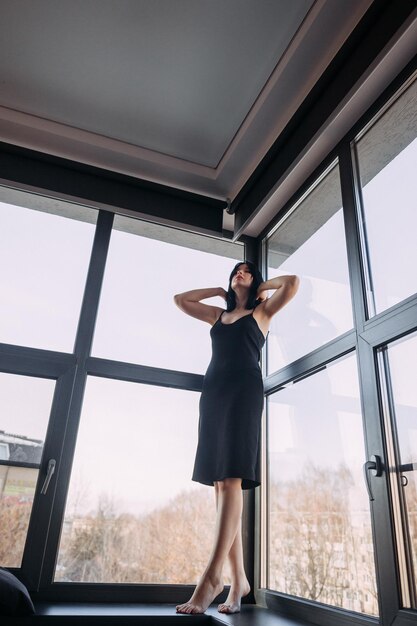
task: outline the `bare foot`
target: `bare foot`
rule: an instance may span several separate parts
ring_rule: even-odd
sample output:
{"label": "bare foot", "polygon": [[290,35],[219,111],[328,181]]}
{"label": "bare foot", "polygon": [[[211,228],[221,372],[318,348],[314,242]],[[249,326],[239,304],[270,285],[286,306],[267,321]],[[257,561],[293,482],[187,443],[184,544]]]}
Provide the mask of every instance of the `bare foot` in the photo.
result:
{"label": "bare foot", "polygon": [[192,596],[189,601],[176,607],[177,613],[194,614],[204,613],[208,607],[223,589],[223,582],[219,579],[215,579],[206,574],[204,574],[198,584]]}
{"label": "bare foot", "polygon": [[232,614],[240,612],[241,606],[241,598],[249,594],[250,590],[250,585],[246,578],[240,581],[236,584],[232,584],[227,598],[225,603],[219,604],[218,608],[218,612],[228,614]]}

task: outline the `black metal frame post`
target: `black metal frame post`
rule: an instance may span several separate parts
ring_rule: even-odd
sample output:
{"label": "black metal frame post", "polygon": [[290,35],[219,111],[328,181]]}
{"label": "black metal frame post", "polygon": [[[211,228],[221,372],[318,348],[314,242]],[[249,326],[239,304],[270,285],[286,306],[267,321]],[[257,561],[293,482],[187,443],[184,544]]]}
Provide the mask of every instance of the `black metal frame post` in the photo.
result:
{"label": "black metal frame post", "polygon": [[102,283],[113,221],[112,213],[101,212],[98,218],[79,322],[75,343],[74,353],[77,364],[73,384],[73,388],[68,411],[68,419],[67,426],[63,434],[63,451],[57,471],[57,487],[52,507],[51,521],[49,526],[48,541],[39,583],[39,587],[46,587],[52,583],[68,487],[76,441],[79,421],[87,376],[86,361],[90,353],[91,349]]}

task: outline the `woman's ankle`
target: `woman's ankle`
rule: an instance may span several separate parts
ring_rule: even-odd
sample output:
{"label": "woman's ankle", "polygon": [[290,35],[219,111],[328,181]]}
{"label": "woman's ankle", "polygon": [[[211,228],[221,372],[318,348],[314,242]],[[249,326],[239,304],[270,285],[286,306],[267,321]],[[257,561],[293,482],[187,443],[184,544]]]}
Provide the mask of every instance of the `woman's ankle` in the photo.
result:
{"label": "woman's ankle", "polygon": [[231,586],[236,587],[250,587],[250,585],[245,572],[243,571],[231,575]]}
{"label": "woman's ankle", "polygon": [[217,568],[207,568],[202,577],[202,578],[206,578],[213,586],[214,587],[218,586],[223,583],[222,582],[222,570]]}

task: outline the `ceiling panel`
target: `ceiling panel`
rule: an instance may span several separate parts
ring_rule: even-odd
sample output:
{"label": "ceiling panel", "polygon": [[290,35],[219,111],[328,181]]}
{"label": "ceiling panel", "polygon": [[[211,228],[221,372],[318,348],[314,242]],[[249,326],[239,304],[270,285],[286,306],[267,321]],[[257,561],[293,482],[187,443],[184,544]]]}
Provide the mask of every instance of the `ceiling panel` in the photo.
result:
{"label": "ceiling panel", "polygon": [[1,4],[0,73],[2,82],[0,105],[209,167],[216,167],[312,4],[314,0],[174,0],[36,0],[3,0]]}
{"label": "ceiling panel", "polygon": [[[374,0],[35,0],[0,0],[0,141],[223,200],[234,198],[306,98]],[[232,229],[231,217],[224,227]]]}

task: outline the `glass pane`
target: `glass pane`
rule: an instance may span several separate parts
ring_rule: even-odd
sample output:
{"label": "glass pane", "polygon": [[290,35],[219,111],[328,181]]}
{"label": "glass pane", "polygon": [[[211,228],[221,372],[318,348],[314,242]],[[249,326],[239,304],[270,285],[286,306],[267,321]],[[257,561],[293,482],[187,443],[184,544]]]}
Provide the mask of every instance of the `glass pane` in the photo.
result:
{"label": "glass pane", "polygon": [[42,454],[55,385],[55,381],[30,377],[0,373],[0,545],[0,565],[4,567],[20,567],[25,543]]}
{"label": "glass pane", "polygon": [[371,293],[369,293],[369,307],[371,314],[380,312],[417,292],[417,275],[415,271],[417,264],[417,247],[415,243],[415,234],[417,230],[417,213],[416,208],[417,186],[416,168],[417,156],[417,80],[408,89],[388,110],[382,117],[358,142],[357,149],[363,198],[364,225],[370,265],[371,283]]}
{"label": "glass pane", "polygon": [[[402,515],[396,521],[401,527],[403,545],[399,546],[399,550],[404,556],[408,566],[401,571],[403,575],[408,571],[408,580],[403,580],[403,588],[409,587],[410,593],[404,596],[405,606],[409,608],[417,608],[417,482],[417,393],[416,382],[417,360],[417,335],[415,334],[389,346],[388,351],[388,356],[391,388],[393,403],[392,417],[394,421],[393,427],[396,441],[395,449],[396,453],[396,471],[391,472],[391,479],[397,479]],[[392,489],[394,494],[398,489]]]}
{"label": "glass pane", "polygon": [[[0,282],[2,286],[0,298],[0,342],[61,351],[72,352],[95,229],[93,224],[69,218],[63,215],[24,207],[0,201]],[[33,196],[35,206],[42,205],[42,199]],[[21,194],[29,207],[28,194]],[[79,216],[80,208],[75,207],[73,215]],[[3,188],[0,197],[9,196]],[[93,210],[94,220],[97,212]],[[13,196],[13,202],[19,199]]]}
{"label": "glass pane", "polygon": [[349,356],[329,366],[324,370],[278,392],[268,398],[268,442],[269,520],[268,539],[269,588],[292,595],[359,612],[375,615],[378,610],[369,504],[362,473],[365,455],[356,361],[355,356]]}
{"label": "glass pane", "polygon": [[[137,220],[116,216],[115,229],[112,234],[93,347],[94,356],[177,370],[202,373],[206,370],[210,357],[211,348],[208,324],[187,316],[176,307],[173,301],[174,294],[197,288],[227,286],[229,275],[236,262],[243,259],[244,247],[240,245],[164,227],[151,225]],[[224,300],[215,297],[210,302],[224,307]]]}
{"label": "glass pane", "polygon": [[275,371],[292,361],[317,348],[353,327],[353,323],[341,196],[338,165],[336,165],[277,229],[267,241],[268,278],[286,274],[297,274],[300,278],[300,287],[295,298],[273,318],[267,344],[267,361],[268,373]]}
{"label": "glass pane", "polygon": [[195,583],[203,571],[209,556],[215,521],[214,490],[191,481],[197,438],[199,393],[91,377],[87,384],[55,577],[55,581],[72,582],[157,583]]}

